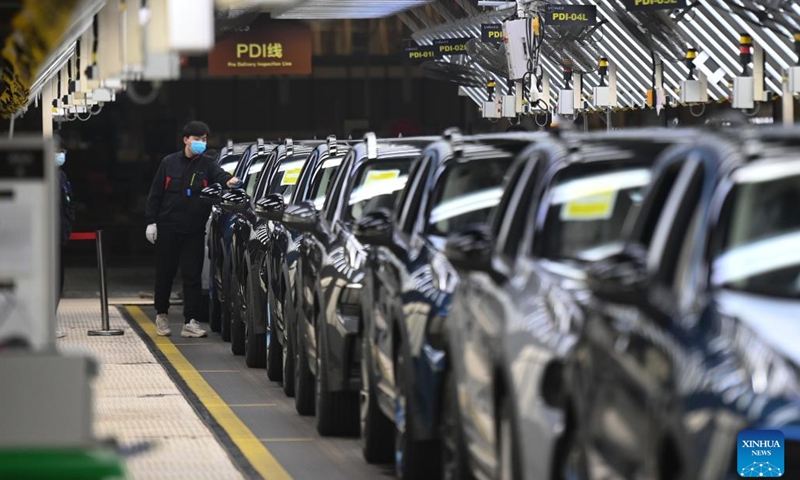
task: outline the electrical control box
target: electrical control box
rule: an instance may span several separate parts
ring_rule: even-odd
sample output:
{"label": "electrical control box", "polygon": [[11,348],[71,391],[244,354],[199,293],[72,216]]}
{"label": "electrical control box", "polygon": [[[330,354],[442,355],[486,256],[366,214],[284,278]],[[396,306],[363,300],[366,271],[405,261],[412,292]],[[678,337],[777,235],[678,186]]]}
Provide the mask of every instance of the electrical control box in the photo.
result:
{"label": "electrical control box", "polygon": [[484,102],[483,107],[483,117],[488,118],[497,119],[502,118],[502,101],[495,100]]}
{"label": "electrical control box", "polygon": [[[4,351],[3,345],[15,344],[27,347],[27,351],[51,351],[55,344],[56,280],[57,276],[57,194],[58,190],[57,175],[52,144],[41,138],[19,138],[0,140],[0,243],[0,341],[0,354]],[[5,384],[4,389],[10,392],[11,386]],[[63,113],[64,107],[53,107]]]}
{"label": "electrical control box", "polygon": [[503,95],[502,98],[502,117],[507,118],[512,118],[516,117],[518,113],[516,110],[516,97],[512,95]]}
{"label": "electrical control box", "polygon": [[525,19],[505,21],[503,27],[504,41],[506,45],[506,52],[509,76],[510,80],[522,80],[528,72],[528,58],[529,52],[527,51],[528,33],[527,26],[529,22]]}
{"label": "electrical control box", "polygon": [[573,115],[575,112],[575,106],[574,91],[571,89],[561,89],[558,100],[558,113],[561,115]]}
{"label": "electrical control box", "polygon": [[732,107],[736,109],[751,109],[755,107],[754,96],[754,77],[735,77],[733,83],[733,96]]}
{"label": "electrical control box", "polygon": [[800,93],[800,66],[793,66],[788,69],[788,80],[789,91],[795,94]]}
{"label": "electrical control box", "polygon": [[594,103],[596,107],[612,107],[611,96],[611,90],[609,86],[597,86],[599,87],[594,87],[593,92]]}
{"label": "electrical control box", "polygon": [[681,103],[706,103],[708,99],[707,85],[703,82],[699,80],[685,80],[681,81],[680,98]]}

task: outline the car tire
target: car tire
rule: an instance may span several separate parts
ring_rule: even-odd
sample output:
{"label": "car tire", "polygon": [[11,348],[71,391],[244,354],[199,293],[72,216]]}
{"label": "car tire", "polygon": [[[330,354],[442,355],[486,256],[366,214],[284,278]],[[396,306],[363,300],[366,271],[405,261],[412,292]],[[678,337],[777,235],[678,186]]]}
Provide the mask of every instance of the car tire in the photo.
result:
{"label": "car tire", "polygon": [[248,283],[245,283],[246,292],[244,297],[248,299],[244,324],[245,328],[245,363],[250,368],[264,368],[266,365],[266,343],[267,341],[266,334],[257,334],[253,328],[258,320],[254,316],[255,309],[253,308],[256,304],[253,297],[253,293]]}
{"label": "car tire", "polygon": [[565,436],[565,446],[563,459],[559,475],[556,477],[563,480],[587,480],[590,478],[588,472],[588,465],[586,455],[585,446],[578,437],[574,428],[569,430]]}
{"label": "car tire", "polygon": [[369,352],[367,335],[365,333],[362,338],[362,354],[361,365],[362,383],[360,395],[360,420],[362,453],[366,462],[372,464],[391,463],[394,451],[394,439],[392,435],[393,425],[391,421],[383,412],[378,403],[374,386]]}
{"label": "car tire", "polygon": [[246,327],[241,315],[243,303],[241,299],[241,295],[237,292],[236,296],[239,300],[236,305],[232,305],[231,320],[231,350],[233,354],[239,356],[244,355],[245,351],[245,331]]}
{"label": "car tire", "polygon": [[500,404],[500,410],[497,414],[498,421],[497,422],[498,429],[497,436],[498,440],[497,445],[497,466],[498,470],[495,477],[499,480],[520,480],[519,459],[514,438],[514,423],[511,410],[512,406],[509,397],[504,397]]}
{"label": "car tire", "polygon": [[327,358],[325,341],[321,331],[321,320],[317,321],[317,373],[315,377],[315,407],[318,433],[323,436],[354,436],[359,434],[359,415],[358,394],[354,392],[329,392]]}
{"label": "car tire", "polygon": [[315,414],[314,379],[308,364],[308,360],[302,328],[305,320],[298,317],[295,323],[295,369],[294,373],[295,379],[295,407],[298,414],[306,416]]}
{"label": "car tire", "polygon": [[220,332],[221,322],[221,315],[222,317],[221,309],[222,307],[217,294],[213,288],[209,292],[209,327],[212,332]]}
{"label": "car tire", "polygon": [[285,329],[284,334],[284,343],[282,351],[283,388],[285,395],[292,398],[295,394],[295,374],[294,376],[295,351],[294,338],[295,336],[289,327],[289,323],[285,321],[284,326]]}
{"label": "car tire", "polygon": [[442,472],[441,476],[442,480],[473,480],[469,467],[466,448],[458,401],[458,392],[454,373],[450,372],[445,377],[442,403],[441,426],[441,458]]}
{"label": "car tire", "polygon": [[409,384],[406,374],[407,370],[405,356],[402,345],[395,361],[395,374],[398,391],[396,403],[395,436],[395,465],[398,478],[409,480],[436,479],[441,471],[440,447],[434,441],[414,441],[414,422],[409,420],[415,417],[413,402],[407,401],[409,393]]}
{"label": "car tire", "polygon": [[[272,311],[271,304],[268,299],[266,307],[267,317],[269,321],[267,327],[268,331],[267,338],[267,358],[266,365],[268,380],[278,382],[282,380],[283,366],[283,358],[282,347],[277,338],[277,329]],[[269,299],[269,292],[267,296]]]}
{"label": "car tire", "polygon": [[227,342],[231,341],[232,311],[231,312],[233,302],[231,296],[231,290],[229,284],[230,282],[225,278],[228,276],[223,276],[223,289],[225,293],[221,302],[221,323],[220,332],[222,340]]}

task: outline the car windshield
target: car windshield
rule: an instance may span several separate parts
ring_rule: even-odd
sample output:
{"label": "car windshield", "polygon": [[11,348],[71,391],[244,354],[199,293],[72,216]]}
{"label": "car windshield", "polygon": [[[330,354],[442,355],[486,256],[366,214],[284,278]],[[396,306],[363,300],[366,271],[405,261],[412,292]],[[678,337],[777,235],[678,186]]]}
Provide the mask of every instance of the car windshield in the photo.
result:
{"label": "car windshield", "polygon": [[233,175],[237,165],[241,159],[241,155],[237,155],[233,154],[235,155],[230,155],[226,156],[221,160],[220,167],[226,172]]}
{"label": "car windshield", "polygon": [[332,181],[336,174],[343,160],[343,157],[326,160],[316,175],[311,189],[309,198],[312,199],[317,210],[322,210],[327,193],[332,185]]}
{"label": "car windshield", "polygon": [[296,187],[305,159],[300,160],[290,161],[284,160],[279,164],[274,178],[267,194],[282,194],[286,203],[290,202],[293,193]]}
{"label": "car windshield", "polygon": [[268,158],[266,155],[261,155],[255,159],[248,170],[247,175],[244,181],[244,187],[248,195],[252,196],[255,190],[258,181],[257,181],[259,174],[262,170]]}
{"label": "car windshield", "polygon": [[768,166],[749,166],[737,171],[737,182],[730,192],[725,203],[727,211],[720,226],[723,231],[723,249],[713,262],[712,283],[717,286],[764,295],[793,298],[800,298],[800,218],[797,210],[800,205],[800,162],[778,163]]}
{"label": "car windshield", "polygon": [[408,157],[395,159],[370,162],[360,167],[360,170],[356,176],[355,186],[350,195],[348,203],[349,208],[345,218],[352,220],[357,220],[367,213],[381,208],[392,209],[399,193],[405,186],[412,161],[416,157]]}
{"label": "car windshield", "polygon": [[478,161],[453,165],[446,169],[442,178],[437,183],[428,220],[426,233],[434,235],[443,236],[462,231],[471,224],[484,224],[487,220],[492,208],[498,204],[502,196],[502,184],[504,176],[511,163],[512,157]]}
{"label": "car windshield", "polygon": [[544,258],[555,259],[592,260],[591,256],[599,247],[614,244],[620,240],[624,224],[638,214],[645,189],[651,181],[650,168],[611,168],[611,162],[603,162],[604,171],[576,175],[575,168],[586,168],[582,166],[569,167],[557,177],[547,200],[548,205],[543,232]]}

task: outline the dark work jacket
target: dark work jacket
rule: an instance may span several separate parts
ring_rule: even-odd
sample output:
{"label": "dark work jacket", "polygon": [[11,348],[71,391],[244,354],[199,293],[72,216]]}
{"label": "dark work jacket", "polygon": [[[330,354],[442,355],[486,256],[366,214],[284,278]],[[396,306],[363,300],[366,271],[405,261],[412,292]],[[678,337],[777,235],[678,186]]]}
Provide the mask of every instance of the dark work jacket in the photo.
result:
{"label": "dark work jacket", "polygon": [[199,194],[203,188],[215,183],[225,184],[232,177],[215,163],[214,159],[207,155],[191,158],[187,158],[182,150],[163,158],[151,186],[146,208],[147,224],[157,223],[158,228],[187,234],[204,232],[211,207],[200,199]]}
{"label": "dark work jacket", "polygon": [[62,246],[67,243],[72,232],[75,219],[75,207],[71,185],[64,171],[59,168],[59,179],[60,177],[59,188],[60,216],[60,234]]}

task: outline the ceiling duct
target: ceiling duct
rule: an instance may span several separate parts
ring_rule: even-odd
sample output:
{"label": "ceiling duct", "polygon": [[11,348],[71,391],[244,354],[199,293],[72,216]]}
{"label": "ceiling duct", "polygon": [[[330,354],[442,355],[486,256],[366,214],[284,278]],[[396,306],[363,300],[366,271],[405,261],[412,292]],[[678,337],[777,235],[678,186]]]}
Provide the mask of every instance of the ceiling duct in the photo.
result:
{"label": "ceiling duct", "polygon": [[403,11],[431,3],[432,0],[307,0],[300,5],[280,12],[273,12],[273,17],[279,19],[356,19],[381,18],[393,15]]}

